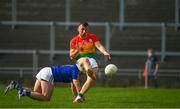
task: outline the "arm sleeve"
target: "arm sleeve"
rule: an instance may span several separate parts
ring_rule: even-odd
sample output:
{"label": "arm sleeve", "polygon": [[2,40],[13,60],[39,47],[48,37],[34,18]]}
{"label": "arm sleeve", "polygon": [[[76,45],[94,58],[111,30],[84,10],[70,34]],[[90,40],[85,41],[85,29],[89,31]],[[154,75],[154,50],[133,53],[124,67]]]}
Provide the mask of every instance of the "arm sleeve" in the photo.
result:
{"label": "arm sleeve", "polygon": [[77,80],[78,78],[78,73],[79,71],[74,69],[72,72],[72,78],[73,80]]}

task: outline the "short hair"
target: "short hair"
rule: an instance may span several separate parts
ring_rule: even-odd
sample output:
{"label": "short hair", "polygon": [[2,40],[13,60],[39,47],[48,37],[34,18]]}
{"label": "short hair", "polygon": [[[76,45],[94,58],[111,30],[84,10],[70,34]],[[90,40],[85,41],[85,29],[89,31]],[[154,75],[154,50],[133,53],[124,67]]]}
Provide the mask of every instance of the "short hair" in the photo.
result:
{"label": "short hair", "polygon": [[90,25],[86,22],[82,21],[83,22],[80,22],[79,26],[82,25],[85,27],[88,27]]}

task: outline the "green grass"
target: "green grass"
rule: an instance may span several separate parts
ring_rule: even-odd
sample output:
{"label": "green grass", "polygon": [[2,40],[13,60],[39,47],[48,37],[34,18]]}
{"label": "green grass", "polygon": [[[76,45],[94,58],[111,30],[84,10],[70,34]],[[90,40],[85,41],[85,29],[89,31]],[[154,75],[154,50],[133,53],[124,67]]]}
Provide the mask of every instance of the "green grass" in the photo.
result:
{"label": "green grass", "polygon": [[31,99],[27,97],[23,97],[20,101],[17,101],[16,98],[17,91],[12,91],[12,92],[5,95],[3,94],[3,90],[4,89],[0,88],[0,108],[5,108],[3,107],[10,108],[27,108],[25,107],[32,108],[83,108],[132,108],[130,107],[137,108],[141,107],[144,108],[180,108],[180,89],[153,89],[133,88],[92,88],[86,95],[86,100],[84,103],[80,104],[73,104],[72,101],[72,97],[70,88],[55,88],[52,98],[50,102],[43,102],[32,100]]}

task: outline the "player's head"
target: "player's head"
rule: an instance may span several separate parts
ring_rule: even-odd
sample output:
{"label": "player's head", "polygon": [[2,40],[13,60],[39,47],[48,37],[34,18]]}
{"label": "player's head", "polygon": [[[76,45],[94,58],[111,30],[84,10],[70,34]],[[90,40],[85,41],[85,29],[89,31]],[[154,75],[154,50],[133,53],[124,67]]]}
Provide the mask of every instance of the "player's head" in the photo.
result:
{"label": "player's head", "polygon": [[153,55],[154,54],[154,50],[151,48],[150,47],[147,51],[147,53],[149,57]]}
{"label": "player's head", "polygon": [[88,26],[89,26],[87,22],[80,22],[80,24],[78,26],[77,30],[80,36],[83,37],[85,36],[88,31]]}

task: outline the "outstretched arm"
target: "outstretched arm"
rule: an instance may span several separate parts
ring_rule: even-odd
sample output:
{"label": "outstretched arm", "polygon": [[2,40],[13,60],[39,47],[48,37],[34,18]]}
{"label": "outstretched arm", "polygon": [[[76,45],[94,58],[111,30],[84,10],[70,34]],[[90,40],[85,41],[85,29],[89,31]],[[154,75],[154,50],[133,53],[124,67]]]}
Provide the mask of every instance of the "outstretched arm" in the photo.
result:
{"label": "outstretched arm", "polygon": [[103,54],[107,59],[111,59],[110,55],[106,50],[102,44],[98,41],[94,43],[96,44],[95,45],[98,50],[102,53],[103,53]]}
{"label": "outstretched arm", "polygon": [[79,80],[73,80],[71,84],[71,86],[72,92],[74,97],[76,97],[79,92],[80,92],[81,88],[81,86]]}

